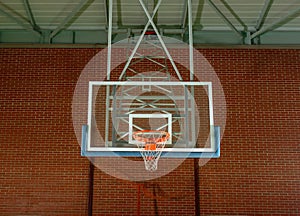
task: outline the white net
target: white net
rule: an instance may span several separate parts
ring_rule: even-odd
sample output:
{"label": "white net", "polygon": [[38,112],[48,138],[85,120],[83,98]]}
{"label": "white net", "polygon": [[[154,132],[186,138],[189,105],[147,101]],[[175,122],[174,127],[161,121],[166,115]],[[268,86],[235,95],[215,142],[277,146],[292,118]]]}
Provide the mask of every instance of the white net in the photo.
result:
{"label": "white net", "polygon": [[153,171],[157,170],[158,161],[164,148],[166,143],[169,138],[170,135],[166,132],[162,131],[138,131],[133,134],[134,139],[137,141],[136,143],[144,160],[146,170],[150,171],[154,172]]}

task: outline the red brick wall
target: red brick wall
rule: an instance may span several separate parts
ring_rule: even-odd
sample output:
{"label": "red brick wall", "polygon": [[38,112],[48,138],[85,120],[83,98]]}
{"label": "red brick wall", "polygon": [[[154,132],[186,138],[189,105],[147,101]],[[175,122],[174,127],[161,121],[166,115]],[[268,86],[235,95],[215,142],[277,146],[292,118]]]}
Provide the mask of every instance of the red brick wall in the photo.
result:
{"label": "red brick wall", "polygon": [[[253,215],[300,215],[300,197],[299,124],[300,50],[284,49],[199,49],[215,69],[223,86],[227,104],[227,123],[221,147],[221,158],[211,160],[204,166],[200,167],[200,215],[230,215],[234,214]],[[0,51],[0,132],[0,215],[87,215],[89,160],[80,156],[80,148],[75,136],[72,123],[72,98],[76,83],[84,66],[97,51],[93,49],[2,49]],[[137,183],[116,179],[95,168],[94,203],[94,215],[138,215],[138,194],[140,194],[140,207],[141,215],[194,215],[195,208],[193,159],[189,159],[168,175],[151,181]]]}

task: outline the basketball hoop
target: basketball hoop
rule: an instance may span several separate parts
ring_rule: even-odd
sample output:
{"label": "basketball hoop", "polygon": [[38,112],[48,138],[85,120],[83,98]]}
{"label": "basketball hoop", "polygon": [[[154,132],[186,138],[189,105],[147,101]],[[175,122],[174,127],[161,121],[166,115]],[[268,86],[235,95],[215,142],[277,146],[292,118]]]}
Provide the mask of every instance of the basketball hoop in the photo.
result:
{"label": "basketball hoop", "polygon": [[164,148],[166,143],[170,136],[170,134],[164,131],[150,130],[141,130],[143,131],[138,131],[133,134],[133,138],[137,141],[136,144],[139,149],[142,156],[144,160],[146,170],[150,171],[154,172],[153,171],[157,170],[157,167],[158,161]]}

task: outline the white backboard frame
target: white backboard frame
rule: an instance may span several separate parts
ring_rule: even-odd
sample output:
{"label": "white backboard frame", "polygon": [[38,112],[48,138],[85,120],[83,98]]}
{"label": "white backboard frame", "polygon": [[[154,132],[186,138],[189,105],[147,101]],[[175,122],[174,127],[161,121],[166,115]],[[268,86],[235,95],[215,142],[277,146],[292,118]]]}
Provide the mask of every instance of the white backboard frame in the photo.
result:
{"label": "white backboard frame", "polygon": [[175,81],[169,82],[151,82],[129,81],[128,82],[122,81],[89,81],[88,111],[87,140],[86,147],[85,151],[90,152],[139,152],[140,150],[136,147],[132,147],[127,148],[127,147],[122,148],[118,147],[91,147],[91,127],[88,127],[92,124],[93,100],[93,87],[96,86],[120,86],[124,85],[129,86],[135,86],[137,85],[142,86],[146,85],[153,86],[207,86],[207,91],[209,107],[209,112],[210,134],[210,148],[166,148],[162,151],[167,152],[189,152],[194,153],[192,152],[201,153],[213,153],[217,151],[215,139],[214,126],[213,104],[212,83],[210,82],[185,82],[179,81],[173,82]]}

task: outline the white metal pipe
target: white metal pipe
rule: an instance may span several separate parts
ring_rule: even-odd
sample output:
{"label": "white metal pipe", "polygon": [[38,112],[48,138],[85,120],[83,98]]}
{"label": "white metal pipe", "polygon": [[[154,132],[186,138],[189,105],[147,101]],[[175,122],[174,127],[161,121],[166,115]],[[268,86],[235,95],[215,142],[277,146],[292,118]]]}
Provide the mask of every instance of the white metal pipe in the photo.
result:
{"label": "white metal pipe", "polygon": [[192,5],[191,0],[188,0],[188,15],[189,31],[189,58],[190,74],[190,81],[194,80],[193,79],[194,73],[193,54],[193,35],[192,18]]}
{"label": "white metal pipe", "polygon": [[112,34],[112,12],[113,0],[109,0],[109,12],[108,29],[108,39],[107,56],[107,79],[110,80],[111,64],[111,50]]}

